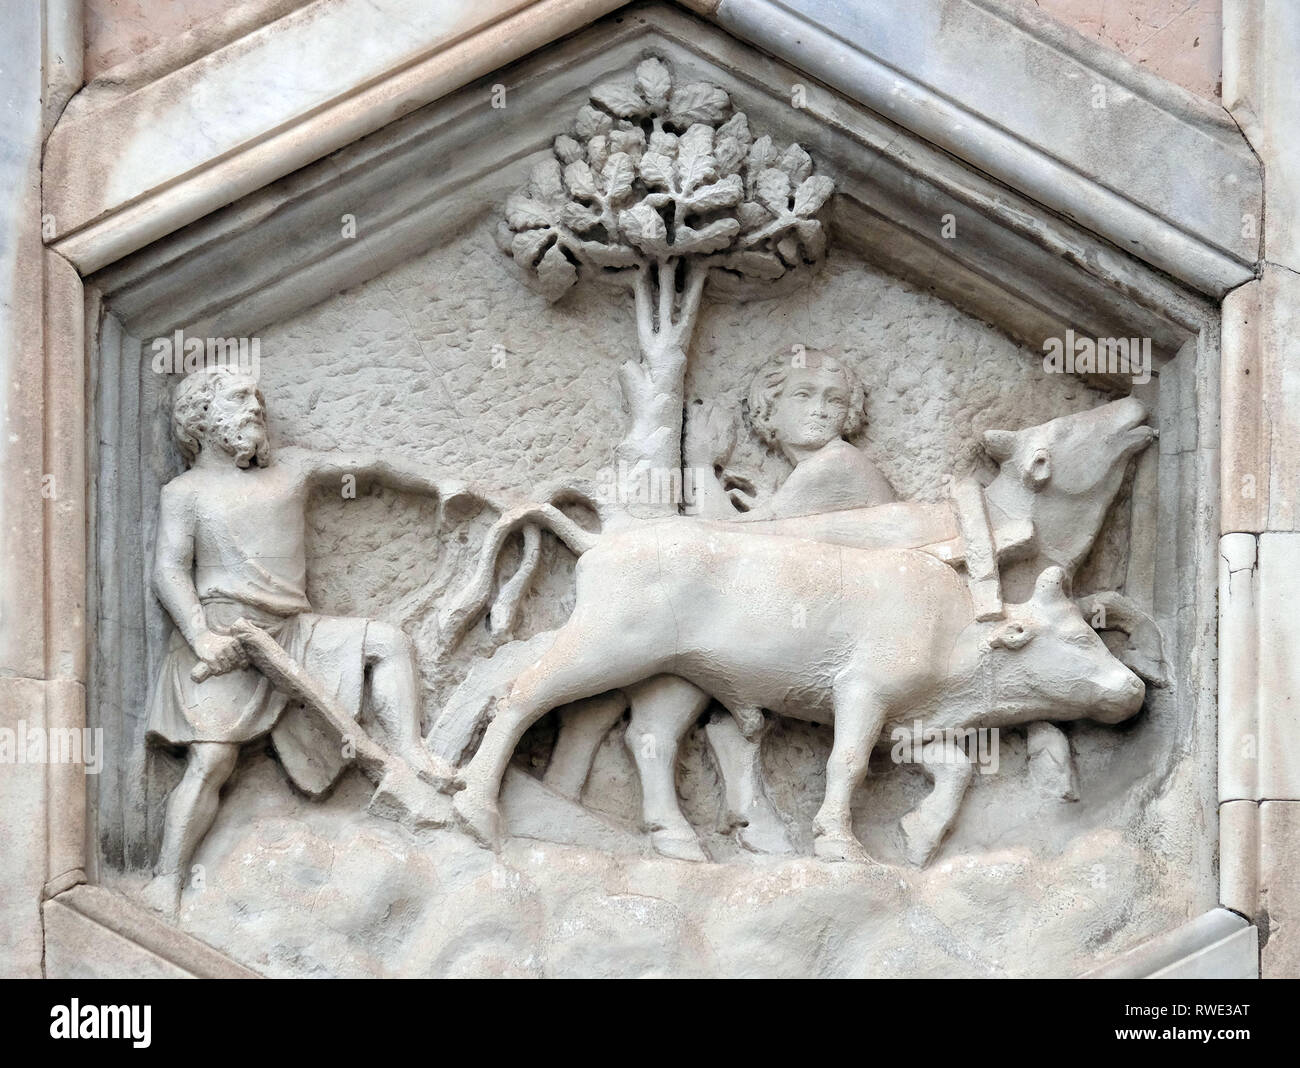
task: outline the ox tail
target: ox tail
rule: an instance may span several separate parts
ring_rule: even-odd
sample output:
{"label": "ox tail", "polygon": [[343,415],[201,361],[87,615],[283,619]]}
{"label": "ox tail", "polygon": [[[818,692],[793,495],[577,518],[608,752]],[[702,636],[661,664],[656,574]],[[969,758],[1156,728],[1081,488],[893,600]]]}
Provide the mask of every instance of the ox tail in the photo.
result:
{"label": "ox tail", "polygon": [[489,631],[495,636],[506,633],[514,624],[540,558],[541,544],[540,529],[548,529],[579,557],[597,543],[599,535],[585,529],[553,504],[523,506],[503,514],[490,529],[482,547],[474,572],[466,586],[440,619],[440,627],[449,649],[455,647],[492,600],[492,586],[499,555],[507,540],[517,531],[523,530],[523,557],[519,567],[503,587],[489,615]]}

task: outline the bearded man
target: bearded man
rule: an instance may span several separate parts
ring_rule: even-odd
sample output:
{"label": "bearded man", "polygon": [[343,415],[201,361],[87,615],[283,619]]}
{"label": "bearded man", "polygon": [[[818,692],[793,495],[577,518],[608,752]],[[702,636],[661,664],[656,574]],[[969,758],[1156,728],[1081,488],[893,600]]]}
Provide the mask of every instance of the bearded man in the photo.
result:
{"label": "bearded man", "polygon": [[153,577],[154,590],[176,625],[151,701],[148,726],[149,741],[188,750],[185,773],[167,801],[161,853],[145,897],[165,912],[177,909],[188,863],[216,817],[220,790],[233,771],[241,745],[268,734],[290,779],[313,796],[328,790],[348,762],[302,707],[292,704],[250,665],[230,626],[242,617],[270,634],[307,676],[356,718],[361,712],[365,692],[381,744],[401,755],[417,772],[436,777],[444,771],[425,749],[420,732],[418,675],[413,644],[397,626],[372,619],[317,615],[306,595],[305,511],[312,487],[378,481],[397,489],[449,498],[461,490],[396,461],[359,456],[324,457],[302,450],[284,449],[271,461],[264,399],[254,378],[224,367],[190,373],[176,388],[172,422],[175,438],[189,468],[162,488]]}

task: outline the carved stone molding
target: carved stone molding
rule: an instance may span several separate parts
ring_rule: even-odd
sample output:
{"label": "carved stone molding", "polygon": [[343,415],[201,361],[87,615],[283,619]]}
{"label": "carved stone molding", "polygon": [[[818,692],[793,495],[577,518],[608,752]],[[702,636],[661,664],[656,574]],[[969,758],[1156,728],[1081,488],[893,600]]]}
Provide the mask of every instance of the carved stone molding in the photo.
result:
{"label": "carved stone molding", "polygon": [[[819,0],[726,0],[717,13],[721,25],[872,107],[887,117],[1199,289],[1219,295],[1250,277],[1259,237],[1258,163],[1226,114],[1189,93],[1135,69],[1054,22],[1028,2],[921,0],[905,8],[866,4],[846,8]],[[1172,174],[1189,157],[1205,164],[1196,202],[1171,203],[1167,194]],[[1190,157],[1174,149],[1168,163],[1119,162],[1127,151],[1157,142],[1184,146]],[[1018,102],[1041,92],[1047,81],[1053,105],[1044,109],[1022,109]],[[1124,119],[1115,123],[1109,108],[1121,108]],[[833,29],[820,25],[834,13]]]}
{"label": "carved stone molding", "polygon": [[[946,4],[943,39],[936,37],[940,0],[917,6],[829,7],[819,0],[781,6],[765,0],[727,0],[702,12],[718,24],[1001,180],[1215,296],[1246,279],[1258,245],[1242,218],[1261,219],[1258,164],[1224,112],[1110,56],[1106,50],[1014,1],[970,0]],[[510,61],[621,6],[616,0],[553,0],[531,5],[505,0],[448,18],[443,9],[394,1],[388,11],[361,4],[311,4],[136,92],[64,123],[51,140],[48,166],[57,247],[84,271],[92,271]],[[347,61],[325,92],[307,96],[274,91],[279,55],[321,49],[316,69],[330,69],[331,36],[380,42],[368,67]],[[196,93],[234,100],[256,95],[260,107],[204,139],[183,102]],[[1149,144],[1161,144],[1178,163],[1181,202],[1170,202],[1167,175],[1147,159]],[[669,14],[663,5],[632,6],[625,20],[656,22]],[[405,33],[390,42],[370,22],[400,15]],[[1122,122],[1094,104],[1096,86],[1125,114]],[[1024,93],[1043,102],[1039,108],[1009,111]],[[982,75],[972,80],[967,56],[980,54]],[[108,174],[102,161],[120,157],[124,144],[132,147]],[[1009,78],[1022,86],[1021,93],[1001,91]]]}
{"label": "carved stone molding", "polygon": [[[914,5],[831,5],[819,0],[683,0],[683,4],[504,0],[488,5],[319,2],[181,61],[74,99],[47,144],[44,211],[55,231],[45,252],[24,232],[26,334],[0,323],[2,369],[20,393],[41,399],[20,414],[4,454],[27,481],[49,474],[64,491],[48,504],[8,492],[6,524],[31,534],[21,554],[6,544],[5,596],[40,624],[4,633],[3,691],[6,716],[57,729],[92,723],[118,728],[126,759],[95,782],[56,766],[5,780],[6,804],[38,816],[0,882],[25,898],[4,948],[22,970],[67,974],[253,976],[242,945],[218,942],[219,913],[189,916],[211,945],[167,925],[103,883],[136,892],[136,873],[150,862],[164,790],[136,748],[141,679],[155,671],[167,624],[147,585],[159,490],[170,476],[163,383],[141,373],[149,339],[172,331],[227,336],[279,331],[282,341],[349,292],[449,247],[477,256],[477,235],[550,150],[558,116],[572,114],[595,84],[656,54],[683,75],[723,87],[759,128],[804,145],[837,190],[828,212],[835,254],[948,303],[1033,359],[1068,326],[1082,336],[1151,338],[1154,379],[1139,388],[1114,373],[1076,379],[1086,401],[1132,389],[1162,433],[1121,490],[1122,531],[1110,531],[1107,584],[1162,627],[1169,677],[1152,695],[1131,747],[1194,798],[1194,817],[1168,828],[1188,883],[1185,915],[1211,911],[1087,974],[1097,977],[1255,975],[1256,929],[1215,901],[1269,928],[1264,902],[1293,915],[1294,745],[1278,700],[1291,691],[1294,452],[1285,329],[1293,272],[1266,264],[1258,281],[1261,166],[1231,116],[1133,68],[1012,0],[924,0]],[[633,822],[578,808],[516,767],[504,780],[504,824],[516,842],[503,863],[453,845],[436,855],[489,894],[539,862],[594,855],[645,901],[665,890]],[[1272,168],[1289,142],[1275,124],[1283,89],[1270,74],[1268,34],[1227,3],[1236,43],[1224,99]],[[968,492],[961,530],[997,586],[998,534]],[[854,886],[881,908],[937,892],[934,872]],[[316,56],[323,75],[313,90],[278,93],[277,65],[287,54]],[[675,918],[703,902],[687,876],[664,893],[653,922],[697,937]],[[793,894],[811,877],[830,917],[834,876],[801,859],[780,870]],[[1026,749],[1056,758],[1062,797],[1077,785],[1070,747],[1032,735]],[[331,802],[314,848],[323,848],[360,795],[354,783]],[[70,67],[50,75],[43,104],[47,123],[79,79]],[[1265,257],[1288,263],[1287,212],[1270,215]],[[43,49],[57,56],[75,11],[55,3]],[[1297,958],[1283,921],[1264,959],[1280,974]],[[197,124],[192,100],[227,101],[240,121]],[[297,819],[293,798],[242,810],[252,820]],[[1104,780],[1111,757],[1085,745],[1084,786]],[[536,553],[559,575],[543,592],[557,600],[565,572],[550,541]],[[269,757],[255,757],[242,773],[264,786],[278,781]],[[492,86],[505,85],[511,107],[483,119]],[[1212,826],[1216,799],[1223,846],[1216,892]],[[1133,628],[1106,635],[1112,654],[1131,652]],[[1098,949],[1093,961],[1158,929],[1154,924]],[[716,879],[743,895],[746,878],[719,864]],[[343,216],[361,220],[356,240],[338,240]],[[337,42],[373,39],[362,62]],[[593,404],[617,406],[617,391],[596,385]],[[44,948],[24,925],[44,913]],[[951,215],[962,240],[948,240],[938,222]],[[1248,738],[1266,747],[1261,760],[1242,754]],[[726,797],[733,815],[754,799]],[[569,838],[545,841],[566,820]],[[381,31],[400,14],[402,35]],[[582,922],[613,922],[594,909]]]}
{"label": "carved stone molding", "polygon": [[257,973],[240,965],[201,942],[163,924],[155,914],[106,889],[91,885],[80,885],[53,896],[44,905],[46,967],[48,976],[73,979],[100,978],[183,978],[258,979]]}
{"label": "carved stone molding", "polygon": [[[796,70],[755,53],[725,33],[658,6],[638,19],[607,20],[568,42],[563,65],[538,54],[499,74],[514,90],[511,106],[498,114],[499,136],[484,140],[473,125],[483,110],[488,81],[456,93],[312,166],[98,274],[118,316],[138,333],[165,333],[181,321],[197,332],[247,333],[390,266],[444,238],[471,202],[504,201],[551,145],[551,115],[575,112],[592,84],[653,50],[684,70],[743,98],[755,128],[776,123],[810,150],[837,184],[833,223],[838,241],[894,271],[922,283],[1036,348],[1068,322],[1095,336],[1151,336],[1158,358],[1171,356],[1212,318],[1213,306],[1074,224],[1034,209],[1032,203],[878,118],[870,110],[812,83],[801,110],[787,106]],[[337,221],[347,212],[367,221],[355,241],[339,243]],[[944,240],[939,220],[953,212],[963,240]]]}
{"label": "carved stone molding", "polygon": [[1296,502],[1300,382],[1296,372],[1295,309],[1300,298],[1297,249],[1300,196],[1296,183],[1297,116],[1293,54],[1300,14],[1295,5],[1227,0],[1224,5],[1224,102],[1266,167],[1268,209],[1262,229],[1258,278],[1229,293],[1223,305],[1223,447],[1221,501],[1220,664],[1220,805],[1221,901],[1259,924],[1263,976],[1300,975],[1300,950],[1292,932],[1300,907],[1294,864],[1300,776],[1295,759],[1297,677],[1293,604],[1300,521]]}
{"label": "carved stone molding", "polygon": [[1258,931],[1240,916],[1223,907],[1206,913],[1178,928],[1131,950],[1104,966],[1084,974],[1081,978],[1100,979],[1258,979]]}

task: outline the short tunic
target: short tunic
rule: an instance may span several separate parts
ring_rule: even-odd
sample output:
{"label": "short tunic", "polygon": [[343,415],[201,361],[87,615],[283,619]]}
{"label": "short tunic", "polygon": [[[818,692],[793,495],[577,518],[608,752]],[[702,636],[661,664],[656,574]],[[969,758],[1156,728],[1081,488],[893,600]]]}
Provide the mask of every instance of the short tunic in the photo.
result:
{"label": "short tunic", "polygon": [[[182,635],[174,631],[149,705],[147,737],[152,741],[176,746],[205,741],[240,745],[269,733],[278,755],[294,783],[312,795],[328,789],[348,762],[335,739],[318,725],[316,716],[282,694],[254,667],[239,669],[196,683],[189,673],[200,661]],[[266,631],[318,687],[335,698],[341,708],[355,718],[360,715],[365,672],[364,649],[368,619],[325,616],[306,611],[279,617],[256,607],[227,600],[211,600],[203,604],[207,628],[218,634],[228,634],[235,619],[243,618]]]}

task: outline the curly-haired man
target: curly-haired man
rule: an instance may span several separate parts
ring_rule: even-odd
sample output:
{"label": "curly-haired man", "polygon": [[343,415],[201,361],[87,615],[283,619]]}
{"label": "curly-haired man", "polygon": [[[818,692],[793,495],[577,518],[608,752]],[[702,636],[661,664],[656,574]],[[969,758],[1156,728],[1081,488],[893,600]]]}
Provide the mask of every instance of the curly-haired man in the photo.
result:
{"label": "curly-haired man", "polygon": [[874,464],[845,438],[855,435],[865,424],[866,389],[848,366],[833,357],[811,353],[798,365],[790,358],[782,359],[755,375],[749,397],[750,420],[761,440],[784,455],[794,469],[769,500],[759,505],[748,518],[788,517],[872,506],[896,500],[895,492]]}
{"label": "curly-haired man", "polygon": [[186,770],[167,802],[161,851],[147,898],[166,912],[177,907],[187,865],[216,816],[220,790],[233,771],[241,745],[269,733],[289,777],[312,794],[327,790],[347,762],[340,753],[326,751],[313,724],[249,664],[230,627],[240,617],[265,630],[314,681],[359,716],[365,691],[382,739],[417,769],[436,773],[420,736],[418,677],[413,644],[395,625],[370,619],[317,615],[306,595],[305,512],[309,490],[316,485],[378,480],[400,489],[434,496],[444,491],[434,479],[394,462],[359,456],[330,458],[295,449],[281,450],[272,463],[264,400],[254,378],[230,368],[194,371],[178,385],[173,406],[173,432],[188,469],[162,488],[153,577],[154,589],[176,626],[149,705],[148,736],[153,742],[187,748]]}
{"label": "curly-haired man", "polygon": [[[756,373],[747,399],[751,425],[764,444],[783,455],[794,469],[768,499],[754,504],[750,495],[731,486],[725,493],[721,485],[706,477],[700,480],[698,514],[712,518],[737,518],[736,501],[751,505],[742,517],[746,520],[778,519],[873,506],[897,500],[893,488],[871,460],[847,440],[865,427],[866,390],[846,363],[828,354],[801,350],[799,356],[784,356]],[[716,471],[730,452],[729,441],[688,440],[688,463],[697,469],[711,460]],[[701,455],[712,446],[713,457]]]}

